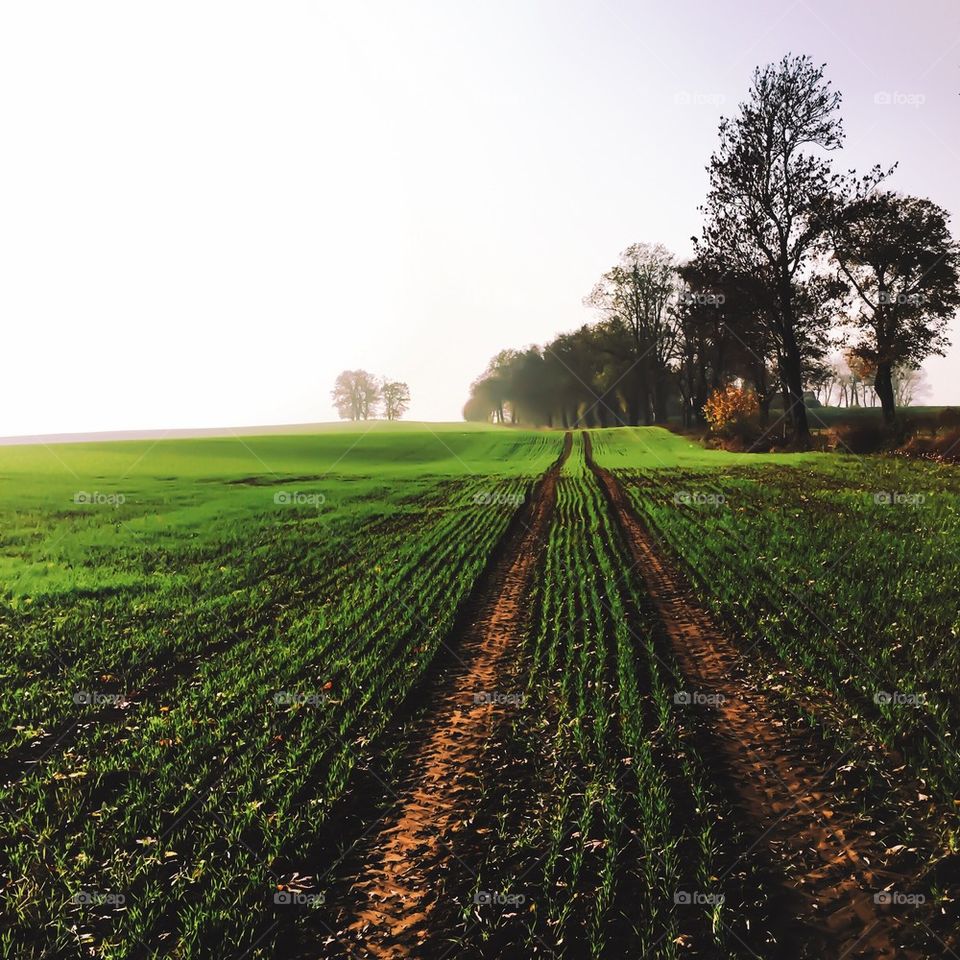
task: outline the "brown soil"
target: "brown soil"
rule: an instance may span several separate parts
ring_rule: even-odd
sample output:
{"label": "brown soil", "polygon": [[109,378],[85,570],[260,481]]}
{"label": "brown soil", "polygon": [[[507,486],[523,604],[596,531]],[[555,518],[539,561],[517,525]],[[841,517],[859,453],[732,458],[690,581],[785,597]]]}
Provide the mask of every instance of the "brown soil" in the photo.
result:
{"label": "brown soil", "polygon": [[610,472],[596,466],[592,459],[589,434],[584,434],[588,463],[596,475],[620,523],[663,630],[690,691],[708,696],[715,718],[714,747],[726,781],[732,784],[737,806],[756,842],[764,844],[783,874],[784,903],[793,915],[787,921],[803,944],[800,956],[882,960],[922,957],[920,952],[903,946],[917,907],[876,904],[874,895],[888,889],[909,894],[912,877],[888,868],[883,844],[862,821],[847,814],[832,802],[831,775],[840,758],[826,756],[823,745],[809,730],[788,728],[770,701],[749,679],[749,670],[740,653],[707,612],[696,603],[684,578],[664,559],[652,535],[638,519],[622,487]]}
{"label": "brown soil", "polygon": [[490,734],[507,709],[498,702],[484,702],[483,695],[498,694],[512,645],[521,640],[527,617],[525,604],[542,552],[555,502],[557,476],[571,448],[572,436],[567,433],[563,455],[539,482],[501,553],[475,595],[473,615],[457,644],[459,667],[450,673],[432,699],[405,765],[407,773],[399,789],[396,804],[375,833],[363,842],[359,859],[362,865],[351,890],[358,904],[343,920],[336,947],[352,956],[391,958],[430,955],[429,937],[437,935],[437,925],[432,922],[455,854],[456,837],[471,816],[477,799],[481,758]]}

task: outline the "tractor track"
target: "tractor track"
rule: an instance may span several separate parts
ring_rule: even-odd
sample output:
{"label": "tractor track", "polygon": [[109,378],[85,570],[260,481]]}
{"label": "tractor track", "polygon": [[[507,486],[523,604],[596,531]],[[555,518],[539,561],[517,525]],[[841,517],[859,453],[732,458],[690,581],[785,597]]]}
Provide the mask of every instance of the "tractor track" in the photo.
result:
{"label": "tractor track", "polygon": [[924,955],[904,943],[913,925],[908,910],[876,902],[875,895],[891,890],[908,893],[915,878],[887,867],[883,843],[863,823],[851,817],[833,803],[829,777],[840,758],[827,755],[822,743],[804,729],[788,729],[768,698],[748,680],[749,668],[739,650],[694,598],[684,577],[666,561],[657,542],[638,517],[617,478],[593,460],[589,433],[583,432],[586,458],[620,525],[661,626],[684,679],[695,692],[706,695],[715,717],[713,745],[722,776],[733,786],[735,805],[755,843],[765,845],[782,877],[784,905],[791,911],[786,923],[796,931],[797,943],[783,945],[784,956],[854,960],[923,960]]}
{"label": "tractor track", "polygon": [[481,758],[490,734],[504,714],[503,706],[484,694],[496,693],[513,645],[521,641],[527,621],[526,602],[541,558],[555,504],[558,474],[571,449],[573,435],[566,433],[562,455],[537,484],[492,567],[484,575],[469,603],[470,617],[456,642],[459,664],[444,677],[419,725],[403,767],[407,772],[399,786],[395,803],[374,832],[361,842],[350,894],[351,904],[338,919],[339,930],[326,956],[373,957],[384,960],[430,955],[431,939],[439,934],[435,914],[456,857],[458,835],[472,815],[477,797]]}

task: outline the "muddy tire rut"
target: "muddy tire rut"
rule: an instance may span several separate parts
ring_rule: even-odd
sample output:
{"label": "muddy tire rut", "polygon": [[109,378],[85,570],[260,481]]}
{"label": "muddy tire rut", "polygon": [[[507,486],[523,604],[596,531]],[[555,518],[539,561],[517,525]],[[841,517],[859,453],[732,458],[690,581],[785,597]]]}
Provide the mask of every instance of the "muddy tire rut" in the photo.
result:
{"label": "muddy tire rut", "polygon": [[782,904],[792,913],[785,925],[795,933],[795,943],[783,945],[783,956],[884,960],[921,958],[922,953],[903,945],[912,924],[908,917],[875,900],[875,895],[887,889],[908,892],[913,878],[885,868],[884,844],[868,828],[832,803],[831,774],[841,758],[828,755],[810,729],[790,728],[749,678],[743,656],[706,610],[697,604],[684,577],[663,557],[658,543],[637,516],[617,478],[593,461],[589,434],[584,434],[586,461],[597,478],[620,525],[672,653],[691,691],[705,695],[715,715],[715,760],[725,781],[733,785],[735,805],[755,843],[764,844],[782,876]]}
{"label": "muddy tire rut", "polygon": [[443,945],[432,941],[441,935],[443,925],[433,922],[452,862],[456,864],[458,835],[472,815],[479,789],[481,757],[492,730],[506,712],[496,695],[509,663],[511,647],[522,640],[527,621],[526,605],[554,511],[558,474],[571,449],[572,435],[566,434],[562,456],[538,482],[502,547],[496,561],[483,577],[470,602],[471,617],[456,644],[457,659],[418,725],[394,805],[375,831],[363,840],[357,861],[361,864],[350,890],[356,906],[340,918],[335,955],[383,958],[426,956],[443,951]]}

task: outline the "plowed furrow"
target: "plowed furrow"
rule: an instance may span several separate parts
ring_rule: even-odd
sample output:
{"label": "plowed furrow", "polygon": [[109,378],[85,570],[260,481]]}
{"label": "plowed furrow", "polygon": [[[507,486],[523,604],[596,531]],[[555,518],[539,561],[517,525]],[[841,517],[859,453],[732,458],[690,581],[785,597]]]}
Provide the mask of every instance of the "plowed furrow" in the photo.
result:
{"label": "plowed furrow", "polygon": [[346,919],[337,949],[355,956],[394,958],[429,955],[429,943],[443,935],[434,922],[451,863],[457,863],[457,832],[471,815],[477,795],[479,766],[486,742],[505,709],[488,695],[497,693],[511,646],[521,640],[526,622],[526,604],[554,508],[558,470],[568,454],[572,438],[568,434],[560,461],[542,478],[498,559],[479,586],[473,602],[473,617],[457,643],[457,668],[450,672],[422,720],[406,763],[407,772],[392,810],[375,833],[363,843],[359,859],[362,864],[352,889],[357,904]]}
{"label": "plowed furrow", "polygon": [[742,656],[709,614],[692,600],[685,579],[663,558],[655,541],[636,515],[616,477],[593,462],[586,434],[587,460],[601,484],[625,535],[636,565],[678,665],[691,690],[706,696],[716,718],[715,731],[716,760],[737,794],[737,805],[756,842],[764,844],[781,868],[786,897],[803,944],[795,955],[887,960],[921,957],[903,945],[910,920],[874,898],[887,887],[907,891],[911,879],[884,868],[884,845],[867,828],[831,802],[829,784],[842,758],[826,756],[823,745],[805,730],[790,729],[756,685],[748,682]]}

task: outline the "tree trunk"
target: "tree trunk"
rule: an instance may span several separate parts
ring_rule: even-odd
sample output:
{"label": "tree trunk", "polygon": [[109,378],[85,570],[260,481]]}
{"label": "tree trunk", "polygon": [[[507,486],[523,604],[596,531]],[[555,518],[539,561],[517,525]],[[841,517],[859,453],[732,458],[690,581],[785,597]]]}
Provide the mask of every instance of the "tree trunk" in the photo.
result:
{"label": "tree trunk", "polygon": [[[781,420],[780,435],[785,441],[788,435],[788,431],[791,427],[790,419],[790,394],[786,384],[785,375],[781,375],[780,387],[781,401],[783,409],[783,413]],[[784,363],[781,359],[781,367]]]}
{"label": "tree trunk", "polygon": [[667,419],[667,384],[663,376],[658,376],[654,389],[654,419],[657,424],[665,424]]}
{"label": "tree trunk", "polygon": [[638,384],[627,392],[629,425],[636,426],[640,424],[640,411],[642,404],[642,398],[639,384]]}
{"label": "tree trunk", "polygon": [[802,360],[793,329],[792,311],[790,305],[784,302],[783,333],[784,348],[783,363],[784,367],[783,375],[793,433],[793,443],[797,449],[809,449],[811,441],[806,407],[803,395]]}
{"label": "tree trunk", "polygon": [[766,369],[766,365],[764,364],[758,367],[754,367],[753,384],[760,410],[761,424],[765,427],[769,425],[769,414],[772,398],[770,392]]}
{"label": "tree trunk", "polygon": [[877,367],[874,383],[874,391],[880,400],[884,422],[888,426],[892,426],[896,419],[896,409],[891,364],[887,362],[880,362]]}
{"label": "tree trunk", "polygon": [[758,400],[760,408],[760,413],[761,425],[765,427],[769,426],[770,418],[770,409],[772,398],[768,392],[759,396]]}

